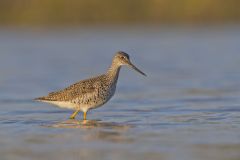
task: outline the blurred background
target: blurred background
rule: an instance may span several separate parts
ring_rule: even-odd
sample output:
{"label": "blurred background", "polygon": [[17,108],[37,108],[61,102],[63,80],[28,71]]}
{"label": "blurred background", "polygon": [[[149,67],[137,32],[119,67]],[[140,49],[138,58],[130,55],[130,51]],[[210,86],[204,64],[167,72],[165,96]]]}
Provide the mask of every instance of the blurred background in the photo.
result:
{"label": "blurred background", "polygon": [[238,0],[192,0],[173,0],[169,1],[165,0],[130,0],[132,1],[124,0],[119,1],[105,0],[101,1],[97,0],[71,0],[67,1],[63,0],[6,0],[1,0],[0,5],[0,22],[2,25],[21,26],[49,26],[53,25],[57,26],[59,25],[68,26],[97,25],[121,25],[144,24],[158,25],[161,24],[193,24],[197,25],[202,24],[215,24],[238,23],[240,19],[240,13],[239,9],[240,3]]}
{"label": "blurred background", "polygon": [[[64,0],[0,0],[0,150],[1,160],[52,159],[64,160],[69,159],[109,159],[120,160],[124,159],[139,160],[153,159],[160,160],[238,160],[240,156],[240,23],[240,0],[234,0]],[[82,79],[105,72],[109,65],[115,52],[121,50],[129,53],[132,62],[149,76],[145,78],[127,67],[122,67],[116,93],[112,100],[100,108],[89,112],[87,117],[94,122],[92,126],[83,127],[77,123],[65,124],[72,111],[57,108],[47,104],[34,102],[32,99],[63,88]],[[80,113],[77,119],[83,119]]]}

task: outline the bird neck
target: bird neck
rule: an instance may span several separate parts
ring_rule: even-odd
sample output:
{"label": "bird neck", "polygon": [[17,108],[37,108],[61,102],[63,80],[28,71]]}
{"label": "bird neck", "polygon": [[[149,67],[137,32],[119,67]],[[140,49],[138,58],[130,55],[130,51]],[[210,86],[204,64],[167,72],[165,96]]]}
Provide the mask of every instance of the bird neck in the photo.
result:
{"label": "bird neck", "polygon": [[121,66],[119,65],[114,64],[116,63],[112,63],[112,64],[109,68],[107,72],[107,76],[110,78],[112,83],[116,82],[118,79],[119,74]]}

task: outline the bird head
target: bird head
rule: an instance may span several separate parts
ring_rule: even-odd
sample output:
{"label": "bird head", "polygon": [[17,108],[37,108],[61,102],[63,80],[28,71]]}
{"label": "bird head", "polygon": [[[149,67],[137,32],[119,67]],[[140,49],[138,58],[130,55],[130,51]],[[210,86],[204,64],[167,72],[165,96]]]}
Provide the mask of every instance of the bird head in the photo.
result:
{"label": "bird head", "polygon": [[147,75],[140,70],[134,65],[131,63],[130,58],[128,54],[122,51],[120,51],[116,53],[114,57],[114,63],[115,61],[116,65],[121,66],[125,65],[133,69],[139,73],[145,76]]}

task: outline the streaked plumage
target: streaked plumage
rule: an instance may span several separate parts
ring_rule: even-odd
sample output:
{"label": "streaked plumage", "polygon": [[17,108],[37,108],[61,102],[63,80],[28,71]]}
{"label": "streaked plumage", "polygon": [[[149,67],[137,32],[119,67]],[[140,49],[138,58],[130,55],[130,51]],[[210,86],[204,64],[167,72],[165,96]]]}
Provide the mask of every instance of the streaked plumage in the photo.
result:
{"label": "streaked plumage", "polygon": [[116,53],[113,59],[112,63],[110,67],[106,73],[102,75],[88,79],[80,81],[62,90],[50,93],[46,96],[40,97],[35,99],[35,100],[52,104],[56,105],[62,108],[66,108],[76,110],[70,117],[74,119],[78,112],[81,111],[84,113],[84,119],[86,119],[86,114],[89,109],[93,109],[101,106],[107,102],[114,95],[119,74],[120,69],[122,65],[127,65],[131,67],[142,74],[145,75],[145,74],[135,67],[130,61],[128,54],[120,51]]}

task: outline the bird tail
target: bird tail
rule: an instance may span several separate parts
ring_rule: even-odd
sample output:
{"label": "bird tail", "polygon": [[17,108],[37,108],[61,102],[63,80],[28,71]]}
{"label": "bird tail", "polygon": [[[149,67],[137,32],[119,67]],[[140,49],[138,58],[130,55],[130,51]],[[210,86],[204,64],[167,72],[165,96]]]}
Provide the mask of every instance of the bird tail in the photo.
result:
{"label": "bird tail", "polygon": [[39,98],[35,98],[32,100],[39,101],[43,101],[48,100],[44,97],[37,97]]}

